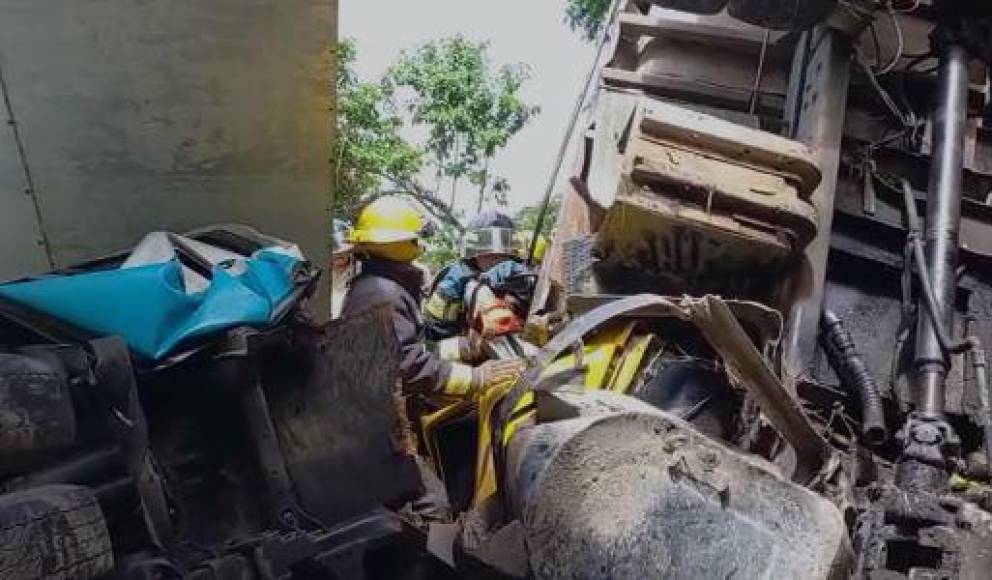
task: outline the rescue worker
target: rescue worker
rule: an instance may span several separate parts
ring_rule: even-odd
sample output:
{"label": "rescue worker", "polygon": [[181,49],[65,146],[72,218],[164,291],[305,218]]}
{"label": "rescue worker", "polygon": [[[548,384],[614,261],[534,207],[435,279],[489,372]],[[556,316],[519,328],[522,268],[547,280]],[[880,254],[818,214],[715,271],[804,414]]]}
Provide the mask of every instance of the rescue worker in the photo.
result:
{"label": "rescue worker", "polygon": [[389,304],[393,310],[393,324],[401,349],[400,371],[405,395],[471,397],[484,390],[514,378],[523,365],[518,361],[489,361],[475,367],[459,362],[444,360],[429,348],[426,341],[426,330],[421,314],[423,271],[413,263],[422,251],[419,240],[422,223],[420,216],[409,204],[394,196],[378,199],[363,209],[354,228],[347,239],[360,263],[361,271],[353,280],[342,309],[342,316],[354,315],[379,304]]}
{"label": "rescue worker", "polygon": [[510,217],[491,210],[475,217],[469,223],[463,240],[461,259],[443,268],[435,279],[425,309],[429,339],[438,341],[440,353],[449,360],[472,360],[478,357],[478,337],[469,331],[492,335],[513,330],[508,325],[519,318],[493,290],[509,279],[527,270],[518,260],[514,239],[514,223]]}
{"label": "rescue worker", "polygon": [[[352,316],[378,305],[387,304],[392,310],[392,322],[400,348],[400,371],[403,395],[408,398],[404,409],[416,413],[430,409],[431,399],[471,398],[515,378],[523,369],[523,362],[515,360],[489,361],[475,368],[463,363],[444,360],[428,348],[421,312],[421,304],[424,273],[414,262],[422,250],[419,242],[422,226],[421,217],[410,205],[395,197],[384,197],[376,200],[362,210],[348,239],[360,264],[360,271],[353,279],[342,309],[342,316]],[[450,509],[444,484],[413,449],[409,449],[416,459],[425,493],[404,510],[424,523],[449,521]]]}

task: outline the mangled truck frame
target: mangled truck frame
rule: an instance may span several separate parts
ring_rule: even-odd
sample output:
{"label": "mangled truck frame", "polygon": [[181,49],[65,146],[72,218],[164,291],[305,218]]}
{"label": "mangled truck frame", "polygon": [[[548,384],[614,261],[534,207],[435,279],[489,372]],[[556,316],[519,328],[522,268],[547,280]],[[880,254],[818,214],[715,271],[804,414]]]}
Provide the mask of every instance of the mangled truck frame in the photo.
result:
{"label": "mangled truck frame", "polygon": [[[985,346],[992,343],[992,218],[987,197],[992,188],[991,7],[979,0],[618,0],[551,194],[562,195],[554,241],[542,268],[524,333],[493,339],[492,356],[529,354],[525,340],[540,346],[520,380],[479,398],[440,408],[414,426],[459,518],[451,557],[464,576],[534,578],[986,578],[992,565],[992,413]],[[5,462],[0,517],[23,545],[21,570],[84,578],[111,571],[123,578],[169,577],[444,577],[452,572],[424,550],[423,536],[387,509],[417,495],[416,475],[393,426],[394,344],[381,312],[321,327],[303,316],[315,272],[284,242],[246,230],[221,227],[148,239],[133,250],[48,276],[0,286],[4,410],[0,446]],[[65,323],[116,309],[88,308],[37,317],[52,294],[79,298],[81,289],[59,285],[150,273],[158,290],[165,267],[172,287],[244,291],[261,310],[200,309],[211,297],[172,292],[182,323],[136,336],[128,316],[94,336]]]}
{"label": "mangled truck frame", "polygon": [[[536,342],[549,341],[516,388],[493,412],[497,505],[477,503],[465,543],[478,557],[507,572],[545,578],[740,577],[984,578],[989,568],[992,421],[985,349],[992,337],[987,311],[992,232],[987,196],[992,187],[988,67],[991,9],[982,1],[619,1],[567,149],[570,153],[549,194],[562,195],[556,235],[542,272],[527,331]],[[740,314],[740,303],[763,309],[774,322],[756,326]]]}

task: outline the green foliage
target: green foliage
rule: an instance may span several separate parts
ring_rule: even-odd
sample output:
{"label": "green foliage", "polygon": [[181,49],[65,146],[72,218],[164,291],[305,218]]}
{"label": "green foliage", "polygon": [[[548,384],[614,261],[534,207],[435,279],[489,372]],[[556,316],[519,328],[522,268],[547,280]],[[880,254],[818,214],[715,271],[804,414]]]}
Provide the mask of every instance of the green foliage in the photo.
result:
{"label": "green foliage", "polygon": [[355,52],[354,43],[347,39],[338,46],[337,98],[338,106],[337,149],[334,161],[336,190],[336,215],[343,217],[351,215],[367,200],[381,191],[385,182],[396,184],[415,180],[423,166],[423,153],[399,134],[405,122],[392,102],[391,88],[385,83],[362,82],[353,71]]}
{"label": "green foliage", "polygon": [[488,43],[470,41],[459,35],[451,38],[428,42],[412,52],[404,53],[399,62],[387,73],[387,84],[398,89],[406,89],[410,95],[403,102],[413,122],[426,128],[429,134],[424,147],[436,165],[438,176],[451,177],[452,197],[449,208],[455,203],[453,197],[459,179],[466,177],[479,187],[479,206],[489,190],[504,202],[508,186],[505,180],[490,174],[489,167],[491,160],[539,110],[525,103],[518,94],[522,85],[529,77],[529,70],[522,64],[502,66],[494,71],[486,56]]}
{"label": "green foliage", "polygon": [[[479,206],[486,195],[505,206],[510,186],[505,178],[490,174],[489,162],[538,111],[521,100],[518,93],[529,74],[523,65],[504,66],[493,71],[486,57],[487,44],[472,42],[458,36],[425,44],[412,53],[405,54],[380,82],[360,80],[354,69],[356,46],[349,39],[340,44],[337,51],[338,71],[336,82],[338,109],[337,145],[333,161],[336,186],[335,216],[353,219],[362,206],[380,195],[397,194],[409,196],[435,218],[437,232],[426,242],[427,250],[421,261],[435,268],[457,258],[462,228],[450,202],[446,204],[419,181],[427,164],[435,165],[438,174],[452,178],[452,192],[459,178],[467,178],[479,188]],[[412,122],[429,129],[422,147],[407,140],[402,134],[407,122],[403,114],[408,113]]]}
{"label": "green foliage", "polygon": [[418,261],[429,268],[432,272],[436,272],[446,265],[458,259],[460,255],[460,248],[461,232],[450,226],[441,225],[429,239],[425,240],[426,250]]}
{"label": "green foliage", "polygon": [[[486,199],[490,199],[495,202],[497,206],[502,207],[507,206],[509,202],[508,197],[511,187],[508,180],[504,177],[490,174],[488,168],[484,167],[483,169],[475,170],[468,173],[469,182],[479,188],[480,194],[476,209],[476,213],[480,212],[482,203]],[[486,193],[487,188],[489,193]]]}
{"label": "green foliage", "polygon": [[[526,206],[518,212],[515,217],[516,226],[518,231],[533,231],[536,227],[541,207],[540,205]],[[553,196],[550,201],[542,226],[541,230],[544,235],[550,238],[555,227],[555,223],[560,208],[561,200],[560,196]]]}
{"label": "green foliage", "polygon": [[361,81],[354,70],[356,47],[352,41],[347,40],[339,44],[337,52],[338,63],[336,84],[338,108],[337,145],[333,162],[336,186],[335,217],[354,220],[361,207],[378,196],[392,194],[406,195],[416,201],[444,227],[428,242],[428,255],[439,261],[457,249],[457,241],[460,236],[458,218],[419,183],[419,176],[425,165],[423,150],[400,135],[406,123],[400,111],[394,103],[393,85],[385,81],[375,82]]}
{"label": "green foliage", "polygon": [[612,0],[568,0],[565,12],[565,20],[573,30],[581,32],[587,41],[592,41],[597,38],[605,25],[612,5]]}

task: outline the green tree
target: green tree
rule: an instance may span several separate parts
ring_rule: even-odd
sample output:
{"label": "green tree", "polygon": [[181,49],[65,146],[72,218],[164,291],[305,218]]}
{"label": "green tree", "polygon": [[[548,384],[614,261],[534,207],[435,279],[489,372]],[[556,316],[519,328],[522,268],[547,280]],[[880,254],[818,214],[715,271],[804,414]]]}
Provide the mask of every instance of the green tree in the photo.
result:
{"label": "green tree", "polygon": [[358,208],[390,185],[397,186],[415,181],[423,166],[423,152],[399,135],[405,121],[392,103],[390,87],[384,83],[362,82],[353,70],[356,53],[354,42],[345,39],[338,48],[337,100],[338,104],[337,147],[334,163],[336,190],[335,214],[342,217],[353,215]]}
{"label": "green tree", "polygon": [[[427,261],[436,265],[455,257],[463,228],[452,207],[459,179],[466,178],[479,188],[479,208],[488,196],[505,206],[510,186],[506,179],[490,172],[491,161],[539,109],[527,105],[518,94],[529,73],[522,64],[492,69],[486,56],[487,44],[468,41],[460,36],[425,44],[414,52],[403,56],[384,78],[374,83],[360,79],[354,69],[356,47],[352,41],[343,41],[338,48],[337,88],[338,116],[337,146],[332,159],[336,185],[335,216],[354,218],[359,208],[378,196],[397,194],[411,197],[435,217],[438,229],[428,244]],[[451,178],[452,198],[447,204],[437,195],[438,189],[425,187],[419,178],[431,164],[437,175]],[[412,122],[427,128],[427,137],[421,146],[407,139],[405,111]]]}
{"label": "green tree", "polygon": [[436,272],[446,265],[458,259],[460,252],[461,231],[449,225],[441,224],[425,242],[425,251],[419,260],[423,264],[429,268],[432,272]]}
{"label": "green tree", "polygon": [[425,148],[435,165],[437,180],[435,191],[440,190],[442,177],[451,178],[448,208],[453,208],[459,180],[466,177],[479,188],[478,205],[480,209],[488,191],[503,201],[508,188],[506,180],[490,173],[491,162],[510,140],[540,110],[525,103],[519,96],[519,90],[530,74],[523,64],[504,66],[494,70],[487,57],[488,43],[470,41],[459,35],[450,38],[426,43],[412,52],[406,52],[386,76],[389,86],[410,91],[403,102],[413,122],[426,128],[428,133]]}
{"label": "green tree", "polygon": [[[540,214],[541,207],[539,204],[525,207],[518,211],[515,217],[515,223],[518,231],[524,231],[531,232],[535,230],[537,225],[537,221]],[[561,199],[560,196],[553,196],[550,201],[542,224],[541,231],[544,235],[550,237],[554,229],[560,206]]]}
{"label": "green tree", "polygon": [[565,11],[565,20],[573,30],[581,32],[587,41],[593,41],[598,37],[607,21],[612,4],[612,0],[568,0]]}
{"label": "green tree", "polygon": [[480,212],[489,190],[498,204],[505,206],[510,184],[504,177],[491,175],[490,164],[500,150],[504,149],[511,138],[535,115],[539,113],[539,108],[530,106],[518,96],[523,84],[529,77],[529,70],[522,64],[501,67],[494,76],[483,72],[484,82],[473,105],[474,130],[468,135],[469,149],[477,160],[477,170],[471,181],[479,187],[476,212]]}
{"label": "green tree", "polygon": [[423,150],[400,135],[406,122],[394,102],[392,84],[385,82],[369,82],[360,80],[354,70],[356,48],[352,40],[344,40],[337,48],[338,63],[336,84],[338,109],[336,150],[332,160],[336,184],[334,213],[336,217],[353,218],[359,209],[377,196],[393,194],[405,195],[414,199],[441,222],[456,231],[461,227],[457,218],[448,208],[434,198],[430,191],[420,183],[419,176],[425,165]]}

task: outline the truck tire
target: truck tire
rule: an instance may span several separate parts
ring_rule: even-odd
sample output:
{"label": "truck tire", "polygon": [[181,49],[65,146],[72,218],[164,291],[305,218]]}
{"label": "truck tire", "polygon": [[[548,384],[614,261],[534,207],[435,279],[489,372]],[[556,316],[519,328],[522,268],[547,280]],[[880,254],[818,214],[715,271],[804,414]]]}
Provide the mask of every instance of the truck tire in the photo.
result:
{"label": "truck tire", "polygon": [[110,571],[113,567],[112,547],[105,520],[95,497],[87,488],[67,485],[50,485],[0,496],[0,578],[12,580],[46,579],[55,580],[79,580],[92,578]]}
{"label": "truck tire", "polygon": [[48,360],[16,354],[0,353],[0,409],[4,409],[0,416],[0,459],[7,463],[14,458],[19,460],[71,444],[76,436],[76,421],[68,383],[64,375]]}

